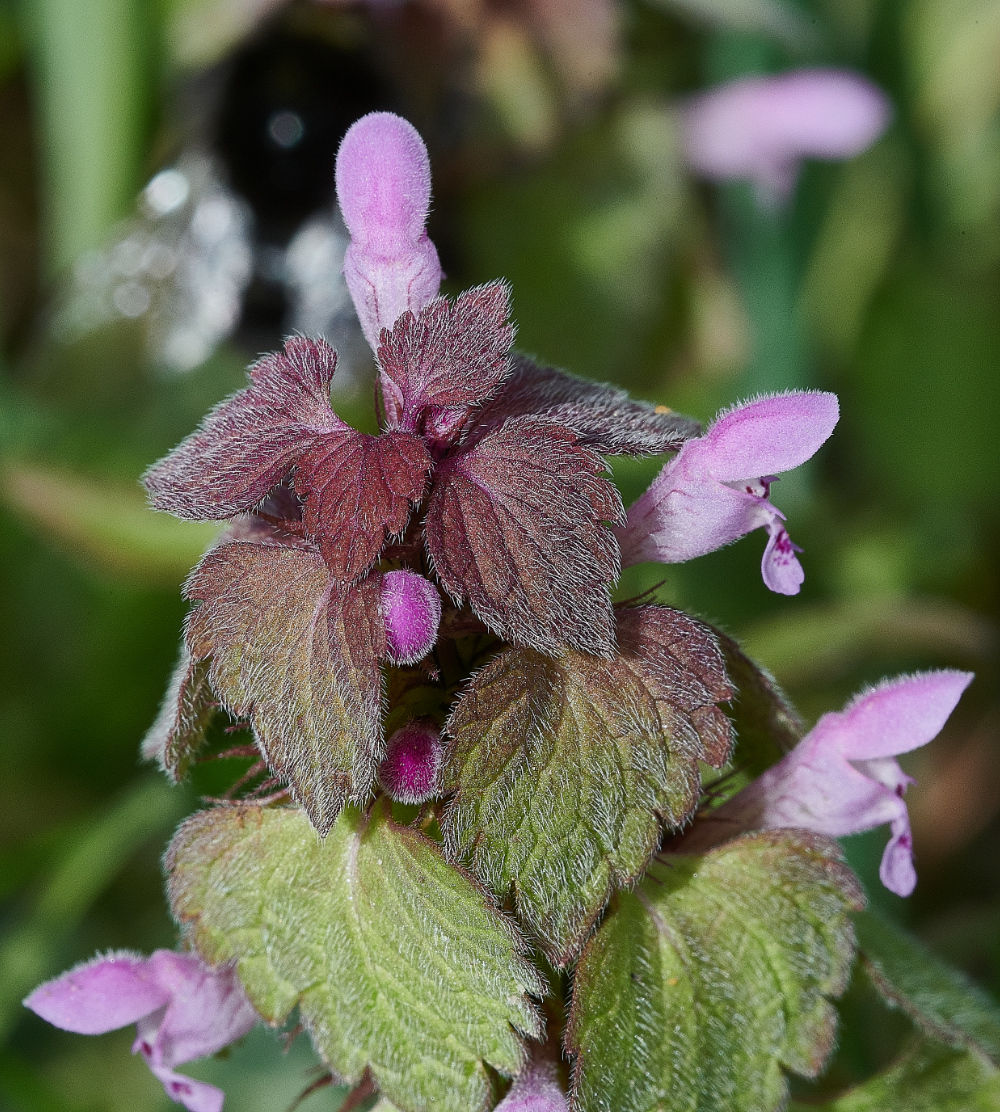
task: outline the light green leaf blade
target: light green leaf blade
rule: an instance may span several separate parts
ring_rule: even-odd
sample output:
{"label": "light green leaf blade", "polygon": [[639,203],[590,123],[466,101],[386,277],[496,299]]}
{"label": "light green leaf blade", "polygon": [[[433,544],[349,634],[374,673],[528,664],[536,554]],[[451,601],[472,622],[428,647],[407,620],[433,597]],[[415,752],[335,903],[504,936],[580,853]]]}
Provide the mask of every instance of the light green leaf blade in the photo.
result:
{"label": "light green leaf blade", "polygon": [[844,991],[853,955],[853,932],[848,912],[861,906],[861,891],[834,843],[803,831],[778,831],[744,837],[701,857],[671,857],[655,865],[636,891],[618,893],[615,906],[582,954],[576,974],[567,1045],[576,1058],[572,1107],[575,1112],[765,1112],[782,1108],[788,1096],[784,1068],[812,1077],[819,1071],[833,1044],[835,1018],[828,998]]}
{"label": "light green leaf blade", "polygon": [[446,862],[436,845],[412,829],[394,825],[383,802],[369,815],[346,807],[323,842],[300,809],[242,805],[201,812],[181,826],[167,857],[172,908],[198,950],[212,963],[237,960],[240,976],[256,1008],[273,1025],[283,1022],[296,1004],[321,1056],[347,1083],[358,1083],[367,1066],[380,1090],[404,1112],[468,1112],[489,1107],[491,1089],[484,1062],[508,1076],[519,1072],[525,1053],[516,1031],[539,1035],[541,1022],[526,994],[542,995],[545,984],[522,955],[523,946],[514,926],[494,909],[471,880]]}
{"label": "light green leaf blade", "polygon": [[9,506],[72,551],[105,570],[130,579],[173,586],[179,584],[219,534],[221,527],[214,523],[183,521],[150,509],[138,484],[80,475],[39,466],[18,463],[8,465],[0,474],[0,497]]}
{"label": "light green leaf blade", "polygon": [[577,955],[613,888],[631,883],[641,874],[660,839],[660,821],[678,827],[698,803],[700,759],[719,767],[729,756],[731,727],[715,703],[731,696],[718,647],[708,629],[678,611],[653,606],[622,610],[618,616],[619,654],[610,660],[569,651],[554,659],[524,648],[507,651],[478,673],[450,717],[447,728],[454,740],[442,778],[443,790],[456,793],[442,823],[449,854],[469,864],[478,877],[498,893],[515,892],[519,912],[552,963],[562,967]]}
{"label": "light green leaf blade", "polygon": [[1000,1108],[1000,1073],[988,1060],[973,1052],[957,1050],[925,1037],[917,1037],[902,1058],[888,1070],[829,1103],[792,1103],[790,1112],[998,1112]]}
{"label": "light green leaf blade", "polygon": [[865,911],[854,917],[861,956],[870,979],[889,1004],[901,1009],[928,1035],[950,1046],[971,1049],[1000,1067],[1000,1007],[985,993],[959,972],[938,959],[902,930],[871,911]]}

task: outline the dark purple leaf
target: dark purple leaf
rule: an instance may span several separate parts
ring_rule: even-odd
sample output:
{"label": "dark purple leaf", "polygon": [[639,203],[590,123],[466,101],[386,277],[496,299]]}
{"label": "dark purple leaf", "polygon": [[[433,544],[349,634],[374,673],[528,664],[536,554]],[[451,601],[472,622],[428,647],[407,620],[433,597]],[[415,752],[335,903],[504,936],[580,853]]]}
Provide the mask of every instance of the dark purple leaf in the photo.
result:
{"label": "dark purple leaf", "polygon": [[379,576],[348,586],[332,578],[319,553],[298,548],[234,541],[213,548],[192,573],[185,594],[198,604],[187,618],[186,642],[193,661],[210,661],[208,678],[217,698],[234,717],[250,719],[260,749],[273,773],[287,782],[320,834],[326,834],[346,800],[364,800],[371,790],[382,753],[380,660],[385,657],[385,634],[379,608]]}
{"label": "dark purple leaf", "polygon": [[436,298],[415,317],[409,311],[401,316],[389,334],[384,331],[378,353],[389,425],[417,431],[422,413],[430,407],[443,408],[463,407],[485,400],[496,390],[508,371],[510,350],[515,330],[509,322],[510,292],[505,283],[497,282],[463,292],[452,305],[444,298]]}
{"label": "dark purple leaf", "polygon": [[577,433],[579,443],[603,455],[655,455],[679,449],[685,440],[700,434],[700,423],[665,408],[631,400],[625,391],[613,386],[581,379],[551,367],[537,365],[525,354],[513,357],[511,373],[495,396],[475,414],[476,422],[469,435],[469,441],[474,443],[512,417],[530,415],[543,416]]}
{"label": "dark purple leaf", "polygon": [[375,437],[351,429],[341,434],[331,434],[318,441],[302,459],[295,476],[296,489],[305,501],[305,529],[317,542],[333,576],[350,580],[364,573],[377,557],[388,534],[401,535],[409,520],[411,504],[421,501],[432,461],[422,441],[407,432],[391,431]]}
{"label": "dark purple leaf", "polygon": [[284,352],[267,355],[249,369],[250,385],[219,404],[207,416],[199,428],[146,473],[143,480],[154,507],[185,519],[220,520],[253,510],[290,472],[296,462],[314,443],[332,433],[341,436],[353,432],[331,409],[328,390],[336,365],[336,354],[325,341],[292,337],[285,342]]}
{"label": "dark purple leaf", "polygon": [[537,418],[518,418],[490,434],[471,450],[448,457],[439,467],[429,501],[425,525],[427,548],[440,581],[453,599],[467,601],[481,621],[505,639],[551,653],[566,645],[597,654],[611,654],[615,644],[614,619],[608,587],[619,575],[619,550],[613,534],[602,522],[622,520],[620,495],[600,473],[605,465],[596,453],[579,446],[570,431]]}
{"label": "dark purple leaf", "polygon": [[146,760],[156,760],[175,782],[184,776],[194,756],[205,742],[207,730],[217,707],[208,679],[208,666],[206,662],[193,660],[186,646],[182,645],[180,658],[171,679],[158,715],[143,741],[141,749],[142,755]]}

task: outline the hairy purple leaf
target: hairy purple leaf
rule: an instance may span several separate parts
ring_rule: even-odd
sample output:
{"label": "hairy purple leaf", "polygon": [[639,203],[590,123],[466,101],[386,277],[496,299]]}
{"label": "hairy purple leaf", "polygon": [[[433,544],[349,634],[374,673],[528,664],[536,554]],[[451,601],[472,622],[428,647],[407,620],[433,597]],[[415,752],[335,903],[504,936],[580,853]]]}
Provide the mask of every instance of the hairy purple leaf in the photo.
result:
{"label": "hairy purple leaf", "polygon": [[338,579],[355,579],[373,564],[385,542],[386,534],[401,535],[409,520],[411,504],[421,500],[433,462],[419,438],[396,430],[375,437],[350,429],[317,441],[300,462],[295,478],[296,489],[305,501],[304,526],[316,540],[332,574]]}
{"label": "hairy purple leaf", "polygon": [[475,442],[511,418],[530,415],[545,417],[572,430],[581,444],[603,455],[653,455],[678,450],[687,439],[698,436],[701,430],[697,421],[666,409],[633,400],[620,388],[579,378],[554,368],[538,365],[528,356],[519,354],[513,357],[511,373],[495,396],[476,413],[476,422],[469,435],[470,442]]}
{"label": "hairy purple leaf", "polygon": [[218,546],[208,553],[187,582],[186,595],[198,604],[187,617],[186,640],[193,661],[210,660],[209,682],[220,700],[233,716],[250,719],[260,749],[273,773],[286,781],[318,831],[325,836],[347,798],[362,801],[371,790],[382,753],[380,660],[386,655],[385,632],[380,615],[378,575],[348,587],[332,578],[318,553],[302,549],[236,541]]}
{"label": "hairy purple leaf", "polygon": [[515,329],[508,321],[510,309],[510,289],[505,283],[496,282],[461,293],[452,305],[444,298],[437,298],[415,315],[406,311],[387,335],[384,331],[378,354],[385,392],[396,395],[385,399],[390,426],[397,425],[409,430],[417,430],[422,413],[429,407],[463,407],[485,400],[497,389],[508,371],[508,357]]}
{"label": "hairy purple leaf", "polygon": [[672,828],[684,822],[697,804],[699,789],[698,761],[723,764],[729,755],[729,722],[715,704],[732,696],[717,643],[708,629],[680,612],[661,607],[645,607],[620,614],[620,653],[608,660],[570,651],[552,659],[527,648],[504,652],[477,674],[453,711],[446,728],[454,740],[441,779],[442,790],[456,793],[442,821],[448,850],[500,894],[514,888],[519,912],[552,962],[563,966],[576,955],[614,887],[631,883],[642,874],[659,842],[661,820]]}
{"label": "hairy purple leaf", "polygon": [[159,712],[142,743],[141,752],[144,759],[157,761],[176,783],[185,775],[195,754],[205,742],[207,729],[217,707],[208,676],[209,667],[206,661],[194,660],[186,644],[182,644],[180,657],[170,681]]}
{"label": "hairy purple leaf", "polygon": [[425,533],[428,550],[441,583],[454,599],[466,601],[485,624],[505,639],[551,653],[566,645],[588,652],[609,655],[614,648],[614,619],[608,588],[619,574],[619,552],[612,533],[602,522],[622,520],[621,499],[612,484],[599,474],[605,465],[596,453],[578,445],[572,432],[544,420],[524,416],[506,423],[470,450],[450,456],[439,466],[427,511]]}
{"label": "hairy purple leaf", "polygon": [[328,390],[336,365],[336,354],[325,341],[291,337],[285,343],[283,352],[266,355],[249,369],[250,385],[214,407],[194,433],[146,472],[143,480],[154,507],[186,519],[220,520],[253,510],[289,473],[300,457],[317,441],[332,433],[339,437],[354,432],[331,409]]}

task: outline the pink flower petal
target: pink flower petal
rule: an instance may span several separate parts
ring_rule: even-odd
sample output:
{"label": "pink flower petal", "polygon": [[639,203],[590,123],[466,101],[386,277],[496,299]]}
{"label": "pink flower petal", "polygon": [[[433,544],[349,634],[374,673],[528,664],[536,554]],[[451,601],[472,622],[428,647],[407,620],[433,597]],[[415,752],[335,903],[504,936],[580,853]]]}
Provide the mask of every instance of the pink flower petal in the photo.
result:
{"label": "pink flower petal", "polygon": [[158,1060],[170,1067],[214,1054],[248,1032],[259,1020],[232,967],[211,968],[193,954],[158,949],[150,958],[149,966],[159,985],[169,992],[170,1002],[156,1033],[154,1044]]}
{"label": "pink flower petal", "polygon": [[495,1112],[568,1112],[568,1101],[559,1083],[555,1065],[544,1060],[539,1060],[528,1069],[525,1074],[516,1080],[507,1095],[496,1107]]}
{"label": "pink flower petal", "polygon": [[762,577],[767,587],[774,592],[790,596],[798,593],[804,580],[804,572],[796,556],[797,548],[792,542],[787,532],[777,521],[768,524],[770,536],[762,560]]}
{"label": "pink flower petal", "polygon": [[702,852],[747,830],[801,828],[838,838],[889,824],[892,835],[883,857],[880,875],[884,886],[902,896],[910,895],[917,881],[912,859],[912,841],[904,794],[911,780],[892,757],[927,743],[939,732],[972,677],[969,673],[943,671],[898,678],[859,695],[842,712],[825,714],[794,750],[699,823],[681,841],[678,852]]}
{"label": "pink flower petal", "polygon": [[223,1091],[207,1083],[196,1080],[175,1072],[169,1067],[148,1062],[151,1071],[163,1085],[165,1092],[174,1102],[182,1105],[191,1112],[221,1112],[224,1104],[224,1095]]}
{"label": "pink flower petal", "polygon": [[838,714],[826,714],[815,727],[848,758],[859,761],[893,756],[913,750],[927,743],[939,733],[973,677],[972,673],[943,670],[896,678],[858,695]]}
{"label": "pink flower petal", "polygon": [[861,153],[883,133],[891,116],[891,107],[885,95],[866,79],[854,73],[830,69],[795,71],[774,77],[750,77],[729,82],[689,101],[681,116],[687,161],[697,173],[714,180],[752,180],[764,194],[780,200],[791,194],[802,158],[843,159]]}
{"label": "pink flower petal", "polygon": [[64,1030],[82,1034],[101,1034],[133,1023],[167,1004],[170,998],[169,991],[159,984],[150,970],[148,960],[132,953],[118,952],[93,959],[36,988],[24,1001],[24,1005],[51,1024]]}
{"label": "pink flower petal", "polygon": [[717,418],[702,438],[691,441],[681,450],[689,455],[688,468],[723,482],[736,482],[754,477],[782,473],[801,465],[813,456],[831,435],[839,419],[839,404],[836,394],[820,392],[790,392],[760,398],[734,407]]}
{"label": "pink flower petal", "polygon": [[390,329],[403,311],[417,312],[436,297],[442,274],[436,250],[425,232],[431,189],[430,167],[426,148],[417,130],[403,118],[389,112],[368,113],[352,125],[341,143],[335,167],[338,202],[352,239],[345,255],[344,274],[364,332],[373,350],[378,348],[381,329]]}

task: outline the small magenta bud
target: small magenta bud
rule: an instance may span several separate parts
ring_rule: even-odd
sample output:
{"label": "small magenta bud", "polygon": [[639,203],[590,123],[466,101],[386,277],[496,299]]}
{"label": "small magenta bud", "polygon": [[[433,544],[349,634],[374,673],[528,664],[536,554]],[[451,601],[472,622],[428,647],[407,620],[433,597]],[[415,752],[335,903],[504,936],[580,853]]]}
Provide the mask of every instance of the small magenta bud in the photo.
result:
{"label": "small magenta bud", "polygon": [[441,598],[434,585],[418,573],[406,569],[385,573],[382,578],[381,600],[387,640],[388,658],[393,664],[411,664],[421,659],[434,646],[441,616]]}
{"label": "small magenta bud", "polygon": [[437,783],[443,747],[440,732],[430,723],[417,721],[394,732],[388,740],[386,757],[379,767],[379,780],[386,792],[396,801],[409,804],[422,803],[437,794]]}

